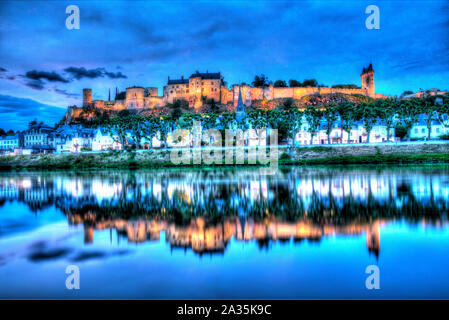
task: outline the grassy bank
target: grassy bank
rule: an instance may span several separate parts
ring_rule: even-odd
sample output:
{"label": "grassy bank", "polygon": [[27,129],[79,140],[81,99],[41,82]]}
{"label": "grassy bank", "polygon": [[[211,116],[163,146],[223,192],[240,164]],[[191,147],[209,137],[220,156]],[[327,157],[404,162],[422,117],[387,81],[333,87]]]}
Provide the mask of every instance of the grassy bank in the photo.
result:
{"label": "grassy bank", "polygon": [[[355,145],[347,146],[314,146],[297,148],[293,150],[279,149],[279,165],[317,165],[378,164],[415,164],[438,163],[449,163],[449,144],[406,145],[360,146]],[[195,164],[176,165],[170,159],[170,150],[153,150],[141,152],[111,152],[95,153],[13,156],[0,156],[0,170],[9,170],[34,169],[45,170],[68,169],[145,168],[188,167],[202,168],[209,167],[230,167],[243,165],[226,165],[224,159],[225,153],[222,149],[223,164],[219,165]],[[247,147],[244,152],[249,152]],[[247,164],[242,166],[251,166]]]}
{"label": "grassy bank", "polygon": [[449,154],[445,153],[439,153],[435,154],[399,154],[387,155],[381,154],[373,155],[351,156],[318,158],[301,160],[280,160],[279,164],[292,165],[319,165],[336,164],[340,165],[351,164],[410,164],[445,163],[449,163]]}

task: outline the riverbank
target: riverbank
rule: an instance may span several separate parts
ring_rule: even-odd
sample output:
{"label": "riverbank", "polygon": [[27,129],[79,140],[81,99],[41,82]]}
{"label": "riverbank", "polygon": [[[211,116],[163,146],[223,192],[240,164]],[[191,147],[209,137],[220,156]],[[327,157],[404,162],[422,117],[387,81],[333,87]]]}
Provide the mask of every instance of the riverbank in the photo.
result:
{"label": "riverbank", "polygon": [[[279,148],[279,165],[312,165],[335,164],[403,164],[449,163],[449,143],[434,143],[408,144],[336,145],[304,146],[298,147],[292,150],[284,146]],[[94,153],[64,154],[0,156],[0,170],[41,169],[45,170],[62,169],[79,169],[130,168],[148,168],[188,166],[195,167],[209,167],[209,164],[187,164],[177,165],[171,161],[170,154],[174,151],[169,150],[145,150],[126,152],[115,151]],[[241,166],[243,165],[224,164],[225,150],[221,148],[223,160],[223,164],[214,166]],[[245,154],[256,148],[244,148]],[[211,152],[212,149],[203,149],[202,152]],[[246,160],[244,166],[249,166]]]}

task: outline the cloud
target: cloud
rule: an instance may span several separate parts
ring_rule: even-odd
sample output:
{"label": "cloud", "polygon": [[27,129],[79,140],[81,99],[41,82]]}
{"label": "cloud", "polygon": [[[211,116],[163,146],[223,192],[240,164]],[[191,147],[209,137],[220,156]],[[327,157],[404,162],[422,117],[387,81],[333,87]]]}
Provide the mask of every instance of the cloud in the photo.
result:
{"label": "cloud", "polygon": [[43,79],[52,82],[59,82],[66,83],[70,82],[57,73],[53,71],[54,72],[41,71],[34,70],[26,72],[25,77],[32,80],[41,80]]}
{"label": "cloud", "polygon": [[0,72],[6,72],[7,70],[5,68],[1,67],[0,68]]}
{"label": "cloud", "polygon": [[105,72],[105,75],[110,78],[113,79],[123,78],[127,78],[128,77],[124,75],[120,72],[115,72],[117,73],[111,72]]}
{"label": "cloud", "polygon": [[68,73],[76,79],[79,80],[83,78],[88,78],[92,79],[106,76],[107,77],[114,79],[121,78],[128,78],[120,72],[115,73],[106,71],[105,68],[87,69],[83,67],[72,67],[74,66],[66,68],[63,70]]}
{"label": "cloud", "polygon": [[19,130],[24,130],[27,126],[29,122],[35,119],[46,122],[47,124],[52,125],[61,120],[65,113],[66,109],[54,106],[46,105],[31,99],[21,98],[0,94],[0,116],[2,120],[0,126],[6,130],[13,129],[14,131]]}
{"label": "cloud", "polygon": [[44,89],[44,82],[41,80],[32,80],[27,82],[26,81],[25,85],[30,88],[37,90],[40,90]]}
{"label": "cloud", "polygon": [[68,98],[76,98],[80,96],[80,94],[72,93],[67,92],[67,90],[59,89],[60,88],[56,88],[55,87],[54,92],[62,95]]}

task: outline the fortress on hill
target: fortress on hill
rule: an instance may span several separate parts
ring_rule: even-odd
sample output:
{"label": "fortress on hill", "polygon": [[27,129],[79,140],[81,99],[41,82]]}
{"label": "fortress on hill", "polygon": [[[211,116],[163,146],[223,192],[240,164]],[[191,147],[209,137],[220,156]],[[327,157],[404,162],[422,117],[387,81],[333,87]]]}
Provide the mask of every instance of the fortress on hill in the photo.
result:
{"label": "fortress on hill", "polygon": [[[328,94],[337,93],[366,95],[375,98],[382,98],[386,96],[375,93],[374,71],[371,63],[367,68],[363,68],[361,75],[361,88],[302,87],[273,87],[272,83],[265,87],[255,87],[245,84],[236,84],[230,89],[225,85],[221,73],[201,73],[197,71],[188,78],[172,79],[168,78],[167,84],[163,88],[163,96],[158,96],[158,87],[143,87],[135,86],[127,88],[126,92],[116,93],[115,99],[111,100],[109,93],[109,100],[92,100],[92,89],[83,89],[83,99],[82,106],[105,110],[148,109],[162,107],[177,100],[186,101],[191,108],[199,109],[207,100],[214,99],[216,103],[238,105],[239,90],[241,91],[244,105],[251,105],[253,100],[269,100],[281,98],[289,98],[298,99],[305,96],[315,94]],[[76,111],[82,108],[70,107],[72,116]]]}

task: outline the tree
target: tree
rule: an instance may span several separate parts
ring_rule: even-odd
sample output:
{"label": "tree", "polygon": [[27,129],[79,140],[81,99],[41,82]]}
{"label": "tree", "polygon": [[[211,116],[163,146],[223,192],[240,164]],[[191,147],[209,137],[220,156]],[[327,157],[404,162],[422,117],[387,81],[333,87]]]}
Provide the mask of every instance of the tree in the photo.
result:
{"label": "tree", "polygon": [[365,129],[367,133],[367,141],[369,144],[370,140],[370,134],[373,128],[373,127],[377,120],[377,115],[378,115],[374,104],[372,103],[367,103],[363,102],[357,109],[359,113],[358,113],[357,119],[362,119],[364,126]]}
{"label": "tree", "polygon": [[335,123],[338,118],[338,113],[336,107],[330,104],[327,104],[324,109],[323,112],[323,116],[326,122],[326,131],[328,142],[328,144],[331,144],[330,139],[330,135],[332,131],[333,127]]}
{"label": "tree", "polygon": [[444,103],[444,104],[437,107],[437,111],[438,121],[446,128],[449,124],[449,117],[448,119],[449,111],[449,105],[448,103]]}
{"label": "tree", "polygon": [[[202,119],[202,128],[206,130],[210,129],[215,128],[217,123],[218,115],[214,113],[207,113]],[[232,116],[228,113],[224,113],[220,115],[220,121],[223,125],[223,121],[227,122],[226,121]]]}
{"label": "tree", "polygon": [[6,134],[6,135],[10,136],[14,136],[15,134],[15,132],[11,129],[7,131]]}
{"label": "tree", "polygon": [[127,109],[126,109],[119,111],[118,114],[119,117],[126,117],[130,115],[130,111]]}
{"label": "tree", "polygon": [[386,128],[387,132],[387,142],[390,141],[390,132],[391,128],[393,128],[396,116],[398,103],[397,100],[387,100],[383,99],[381,100],[377,100],[376,102],[376,106],[377,112],[379,116],[385,123]]}
{"label": "tree", "polygon": [[0,128],[0,136],[6,136],[6,131],[5,133],[4,129]]}
{"label": "tree", "polygon": [[268,78],[263,74],[259,75],[261,76],[257,75],[256,75],[252,84],[255,87],[267,87],[269,84]]}
{"label": "tree", "polygon": [[207,104],[208,104],[210,108],[210,112],[217,113],[219,112],[219,109],[216,103],[215,99],[212,98],[207,100]]}
{"label": "tree", "polygon": [[430,140],[431,134],[431,127],[432,123],[434,120],[438,120],[437,107],[435,104],[435,100],[430,97],[431,98],[424,98],[420,101],[419,108],[419,112],[420,114],[424,114],[426,123],[427,131],[428,135],[427,140]]}
{"label": "tree", "polygon": [[302,122],[302,112],[300,112],[297,108],[294,108],[283,111],[283,117],[282,115],[283,124],[285,127],[288,135],[292,140],[292,147],[296,146],[295,145],[295,141],[296,137],[301,128]]}
{"label": "tree", "polygon": [[278,80],[274,82],[274,87],[287,87],[287,84],[285,80]]}
{"label": "tree", "polygon": [[332,88],[345,89],[360,89],[360,87],[354,84],[336,84],[338,85],[333,85]]}
{"label": "tree", "polygon": [[301,82],[296,80],[290,79],[289,82],[289,87],[302,87],[302,86]]}
{"label": "tree", "polygon": [[[353,103],[347,102],[349,103],[344,103],[340,105],[339,112],[339,113],[341,120],[341,124],[342,130],[346,131],[348,134],[348,143],[350,143],[350,135],[351,131],[354,126],[357,119],[357,115],[355,109],[355,107]],[[343,137],[342,135],[342,139],[343,141]]]}
{"label": "tree", "polygon": [[128,126],[129,126],[133,138],[136,143],[136,149],[140,149],[140,144],[144,135],[143,131],[144,123],[144,118],[140,116],[136,115],[135,115],[128,117],[127,121],[129,122]]}
{"label": "tree", "polygon": [[292,98],[288,98],[284,100],[283,103],[278,106],[279,109],[283,111],[285,111],[293,109],[297,109],[297,107],[294,100]]}
{"label": "tree", "polygon": [[407,136],[408,130],[405,126],[401,125],[397,125],[395,128],[395,137],[402,139]]}
{"label": "tree", "polygon": [[[128,123],[125,118],[117,117],[115,117],[107,122],[104,127],[106,132],[110,134],[110,135],[115,141],[120,143],[123,149],[125,148],[126,144],[126,132],[129,128]],[[116,136],[118,137],[114,137],[114,133]]]}
{"label": "tree", "polygon": [[302,84],[303,87],[317,87],[318,85],[318,84],[317,80],[313,79],[307,79],[303,81]]}
{"label": "tree", "polygon": [[403,92],[401,96],[405,96],[408,95],[413,94],[413,91],[407,90]]}
{"label": "tree", "polygon": [[168,135],[171,130],[172,130],[173,122],[174,122],[171,116],[161,116],[158,122],[157,123],[158,130],[160,135],[160,140],[164,142],[164,149],[167,149],[168,145]]}
{"label": "tree", "polygon": [[153,139],[156,135],[158,132],[160,119],[156,117],[150,116],[146,117],[145,116],[142,126],[142,131],[143,137],[147,138],[149,141],[151,150],[153,147]]}
{"label": "tree", "polygon": [[257,135],[259,139],[259,146],[260,144],[260,136],[263,130],[266,130],[267,124],[268,123],[267,118],[267,112],[261,109],[257,109],[253,111],[251,111],[248,115],[248,119],[251,126],[256,132]]}
{"label": "tree", "polygon": [[33,126],[38,124],[37,120],[36,119],[32,120],[30,123],[29,121],[28,127],[31,128]]}
{"label": "tree", "polygon": [[419,103],[417,98],[414,98],[410,100],[404,100],[400,102],[399,107],[399,115],[401,119],[401,121],[404,125],[407,131],[407,135],[406,136],[409,141],[410,137],[410,131],[414,124],[417,123],[420,110],[419,109]]}
{"label": "tree", "polygon": [[181,116],[182,115],[181,102],[180,100],[176,100],[170,107],[172,109],[171,114],[171,118],[175,121],[177,121]]}
{"label": "tree", "polygon": [[311,136],[311,140],[310,144],[313,144],[313,137],[315,136],[319,129],[320,123],[322,116],[322,111],[321,111],[313,106],[309,105],[310,106],[307,106],[305,111],[304,113],[308,126],[307,125],[307,130]]}

